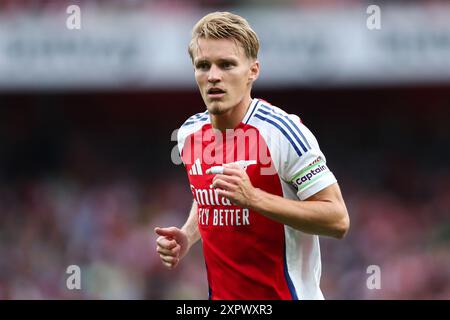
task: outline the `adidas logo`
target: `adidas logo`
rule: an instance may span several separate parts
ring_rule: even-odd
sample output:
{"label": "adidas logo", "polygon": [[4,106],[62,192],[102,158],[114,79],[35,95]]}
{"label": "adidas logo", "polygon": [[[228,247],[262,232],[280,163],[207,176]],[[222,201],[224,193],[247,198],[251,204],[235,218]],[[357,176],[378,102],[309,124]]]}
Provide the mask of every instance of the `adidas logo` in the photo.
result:
{"label": "adidas logo", "polygon": [[201,166],[200,159],[197,159],[192,166],[189,172],[190,175],[203,175],[202,169]]}

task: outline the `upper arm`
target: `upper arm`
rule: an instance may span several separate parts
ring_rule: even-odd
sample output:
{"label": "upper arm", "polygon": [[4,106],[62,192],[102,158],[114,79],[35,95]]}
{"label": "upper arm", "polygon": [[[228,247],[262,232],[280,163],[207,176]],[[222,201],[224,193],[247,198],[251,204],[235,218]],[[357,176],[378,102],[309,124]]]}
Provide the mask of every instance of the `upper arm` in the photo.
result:
{"label": "upper arm", "polygon": [[[292,122],[295,126],[298,133],[298,138],[303,144],[297,147],[294,140],[289,142],[285,140],[282,145],[284,148],[283,157],[284,155],[284,161],[281,167],[283,179],[292,186],[295,190],[299,199],[304,200],[338,182],[335,177],[327,165],[326,159],[320,148],[317,140],[310,130],[301,122],[298,117],[290,115]],[[299,148],[305,146],[304,150]]]}
{"label": "upper arm", "polygon": [[304,200],[307,201],[319,201],[331,203],[334,207],[334,212],[337,213],[337,216],[344,221],[347,226],[346,228],[348,229],[349,222],[349,218],[348,213],[339,185],[335,183],[319,191],[313,195]]}
{"label": "upper arm", "polygon": [[342,203],[343,199],[341,191],[339,186],[337,182],[321,190],[316,193],[305,199],[305,201],[322,201],[331,202]]}

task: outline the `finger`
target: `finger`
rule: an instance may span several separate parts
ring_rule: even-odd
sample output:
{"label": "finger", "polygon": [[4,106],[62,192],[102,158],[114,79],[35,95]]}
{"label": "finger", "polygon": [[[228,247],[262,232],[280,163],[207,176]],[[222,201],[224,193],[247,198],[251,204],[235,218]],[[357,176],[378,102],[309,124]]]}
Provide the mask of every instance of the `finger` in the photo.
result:
{"label": "finger", "polygon": [[234,163],[226,163],[228,164],[224,164],[223,167],[237,169],[241,169],[241,168],[238,164]]}
{"label": "finger", "polygon": [[216,167],[212,167],[206,170],[206,174],[208,175],[209,174],[219,174],[223,173],[223,166],[214,166]]}
{"label": "finger", "polygon": [[236,187],[237,186],[226,181],[219,179],[215,180],[212,185],[215,188],[223,189],[224,190],[231,191],[235,190]]}
{"label": "finger", "polygon": [[244,168],[239,165],[236,163],[231,163],[229,164],[225,164],[223,165],[224,169],[227,169],[236,170],[241,173],[246,171],[246,168],[247,166]]}
{"label": "finger", "polygon": [[162,264],[167,267],[167,268],[172,269],[176,267],[180,261],[179,259],[176,260],[172,262],[165,261],[161,259]]}
{"label": "finger", "polygon": [[159,246],[158,245],[156,249],[158,253],[164,255],[177,257],[179,254],[180,250],[180,246],[178,244],[175,248],[171,249],[169,249],[163,248]]}
{"label": "finger", "polygon": [[169,263],[162,261],[163,265],[168,268],[171,269],[172,269],[177,265],[170,263]]}
{"label": "finger", "polygon": [[[235,164],[223,164],[225,165],[214,167],[212,167],[206,170],[206,174],[220,174],[235,175],[239,176],[244,172],[242,168],[239,165]],[[215,169],[215,171],[212,170]]]}
{"label": "finger", "polygon": [[224,165],[223,175],[233,176],[242,177],[242,176],[244,172],[241,168],[237,167],[238,168],[225,167]]}
{"label": "finger", "polygon": [[175,240],[166,238],[161,236],[162,237],[158,237],[157,242],[156,240],[158,246],[162,248],[170,250],[176,247],[178,244]]}
{"label": "finger", "polygon": [[178,262],[178,258],[169,256],[160,255],[160,257],[162,261],[167,263],[174,264],[177,262]]}
{"label": "finger", "polygon": [[234,176],[221,175],[217,175],[213,180],[213,183],[218,179],[222,180],[235,185],[238,185],[241,180],[241,178]]}
{"label": "finger", "polygon": [[154,230],[157,235],[161,236],[170,237],[174,237],[178,235],[179,229],[175,227],[164,228],[156,227]]}
{"label": "finger", "polygon": [[237,203],[234,199],[233,193],[229,191],[221,189],[218,189],[218,196],[221,196],[226,198],[232,202],[232,204],[237,204]]}
{"label": "finger", "polygon": [[162,248],[158,246],[156,252],[157,250],[158,254],[162,255],[171,256],[175,256],[175,254],[170,250],[163,248]]}

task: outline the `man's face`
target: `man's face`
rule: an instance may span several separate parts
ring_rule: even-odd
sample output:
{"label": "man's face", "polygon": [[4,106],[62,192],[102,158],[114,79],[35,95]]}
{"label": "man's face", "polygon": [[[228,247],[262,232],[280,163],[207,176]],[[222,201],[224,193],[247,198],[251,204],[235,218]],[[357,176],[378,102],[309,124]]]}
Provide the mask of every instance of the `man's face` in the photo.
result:
{"label": "man's face", "polygon": [[195,76],[200,92],[209,112],[214,115],[220,115],[232,110],[237,105],[250,95],[251,83],[258,77],[259,66],[257,62],[248,58],[244,53],[244,49],[231,39],[208,39],[200,38],[197,43],[199,44],[194,52],[194,64]]}

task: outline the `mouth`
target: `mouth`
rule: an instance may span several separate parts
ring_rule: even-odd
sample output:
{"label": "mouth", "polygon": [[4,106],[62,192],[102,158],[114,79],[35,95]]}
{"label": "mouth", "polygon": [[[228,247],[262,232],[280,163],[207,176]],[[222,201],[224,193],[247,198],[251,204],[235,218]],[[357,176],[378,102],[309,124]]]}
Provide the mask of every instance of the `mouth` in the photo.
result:
{"label": "mouth", "polygon": [[218,98],[220,98],[224,96],[226,92],[225,90],[218,88],[209,88],[207,92],[208,97],[213,99]]}

